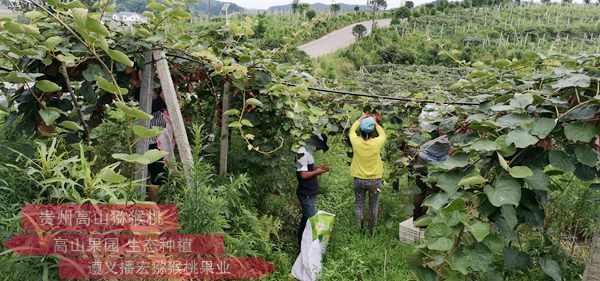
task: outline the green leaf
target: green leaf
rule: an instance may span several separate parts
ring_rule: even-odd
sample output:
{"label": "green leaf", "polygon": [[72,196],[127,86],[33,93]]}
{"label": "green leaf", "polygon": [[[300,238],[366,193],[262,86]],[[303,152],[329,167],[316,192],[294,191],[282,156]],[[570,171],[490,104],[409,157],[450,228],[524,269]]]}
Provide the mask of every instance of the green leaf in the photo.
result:
{"label": "green leaf", "polygon": [[459,181],[458,185],[461,186],[478,186],[483,184],[487,182],[487,180],[480,175],[479,172],[476,172],[465,176]]}
{"label": "green leaf", "polygon": [[497,151],[500,152],[501,155],[505,157],[509,157],[515,154],[516,153],[516,149],[514,145],[508,145],[506,144],[506,140],[507,136],[505,135],[501,135],[503,136],[498,137],[495,142],[497,147]]}
{"label": "green leaf", "polygon": [[260,107],[263,107],[263,103],[260,101],[254,98],[250,98],[246,100],[246,104],[252,105]]}
{"label": "green leaf", "polygon": [[513,229],[517,226],[518,222],[518,220],[516,214],[516,209],[511,205],[506,205],[502,206],[501,211],[502,216],[507,224],[511,229]]}
{"label": "green leaf", "polygon": [[147,4],[146,8],[149,10],[157,11],[161,12],[165,10],[166,8],[165,6],[159,3],[155,2],[150,2],[152,3]]}
{"label": "green leaf", "polygon": [[499,161],[500,164],[503,169],[507,171],[510,171],[510,167],[506,160],[505,159],[500,153],[497,153],[497,154]]}
{"label": "green leaf", "polygon": [[53,36],[48,38],[47,38],[45,42],[43,44],[48,48],[52,50],[63,41],[63,38],[58,36]]}
{"label": "green leaf", "polygon": [[12,33],[24,33],[25,31],[22,25],[16,22],[12,21],[7,21],[9,22],[5,22],[3,26],[5,30],[6,30]]}
{"label": "green leaf", "polygon": [[510,102],[510,106],[513,108],[518,108],[523,109],[532,104],[534,100],[533,96],[534,95],[530,93],[526,93],[524,94],[515,94],[515,96]]}
{"label": "green leaf", "polygon": [[575,87],[580,87],[585,88],[590,86],[591,82],[591,80],[589,76],[582,74],[572,74],[566,78],[563,79],[558,81],[554,84],[552,86],[553,89],[561,89]]}
{"label": "green leaf", "polygon": [[575,160],[569,155],[566,152],[557,150],[553,150],[549,152],[549,160],[551,165],[565,172],[570,173],[574,172],[575,170]]}
{"label": "green leaf", "polygon": [[80,131],[85,129],[79,124],[72,121],[64,121],[60,123],[59,126],[67,129],[75,131]]}
{"label": "green leaf", "polygon": [[[470,266],[472,262],[471,257],[468,252],[469,252],[466,248],[462,248],[462,249],[456,252],[447,259],[449,265],[451,269],[459,272],[464,275],[468,275]],[[456,279],[449,279],[453,277],[445,276],[445,281],[454,280]],[[461,280],[460,278],[456,280]]]}
{"label": "green leaf", "polygon": [[108,36],[110,35],[108,30],[107,29],[100,21],[90,17],[88,17],[86,23],[87,28],[92,31],[100,35],[104,36]]}
{"label": "green leaf", "polygon": [[452,171],[454,172],[446,172],[440,175],[437,180],[437,186],[439,187],[451,196],[454,195],[459,188],[459,183],[463,177],[465,175],[461,172],[457,171]]}
{"label": "green leaf", "polygon": [[489,248],[492,252],[500,252],[504,247],[505,243],[496,234],[491,234],[493,235],[488,235],[483,242],[485,246]]}
{"label": "green leaf", "polygon": [[47,107],[43,109],[41,109],[38,111],[45,124],[50,127],[54,122],[54,121],[60,117],[60,110],[56,108],[52,107]]}
{"label": "green leaf", "polygon": [[110,169],[105,169],[100,172],[100,178],[104,181],[105,181],[116,184],[126,182],[127,178],[115,172],[114,170]]}
{"label": "green leaf", "polygon": [[432,218],[429,216],[425,215],[414,222],[414,226],[419,227],[426,227],[432,223]]}
{"label": "green leaf", "polygon": [[443,223],[433,223],[429,225],[425,232],[425,237],[428,243],[427,248],[431,250],[444,251],[449,251],[452,247],[454,243],[452,237],[454,236],[454,232],[451,227]]}
{"label": "green leaf", "polygon": [[500,207],[506,204],[510,204],[518,206],[521,198],[521,186],[518,181],[512,178],[506,177],[499,179],[494,183],[494,187],[488,186],[484,187],[484,191],[488,198],[490,202],[496,207]]}
{"label": "green leaf", "polygon": [[588,166],[592,167],[596,167],[596,166],[598,162],[598,158],[595,153],[589,146],[585,145],[577,145],[576,149],[575,147],[575,152],[577,160],[581,163]]}
{"label": "green leaf", "polygon": [[537,138],[531,135],[526,131],[520,128],[518,128],[508,133],[507,137],[506,142],[507,145],[514,144],[516,148],[525,148],[534,145],[538,142]]}
{"label": "green leaf", "polygon": [[417,278],[421,281],[439,281],[439,279],[436,272],[429,268],[422,267],[421,265],[418,266],[413,268],[412,271]]}
{"label": "green leaf", "polygon": [[245,126],[250,127],[254,127],[253,123],[250,121],[246,119],[242,119],[241,122],[242,125]]}
{"label": "green leaf", "polygon": [[544,273],[550,277],[555,281],[561,281],[562,279],[562,274],[560,266],[556,261],[548,258],[542,258],[538,261]]}
{"label": "green leaf", "polygon": [[448,203],[450,196],[449,194],[442,192],[441,193],[437,193],[432,195],[428,197],[424,200],[423,205],[432,208],[436,210],[438,210],[443,206]]}
{"label": "green leaf", "polygon": [[45,14],[39,11],[31,11],[26,13],[25,12],[25,16],[30,19],[35,19],[40,18],[45,16]]}
{"label": "green leaf", "polygon": [[574,174],[577,178],[583,181],[591,181],[595,179],[597,171],[595,167],[592,167],[584,165],[580,163],[576,163],[576,170],[575,168]]}
{"label": "green leaf", "polygon": [[502,68],[506,68],[510,66],[512,62],[507,59],[498,59],[492,63],[495,67]]}
{"label": "green leaf", "polygon": [[235,115],[239,115],[240,113],[241,112],[237,109],[230,109],[226,111],[223,114],[223,115],[228,116]]}
{"label": "green leaf", "polygon": [[239,121],[233,121],[235,122],[231,122],[229,125],[228,123],[228,127],[233,128],[241,128],[243,126],[241,122]]}
{"label": "green leaf", "polygon": [[533,175],[526,178],[525,177],[525,182],[530,185],[533,189],[538,190],[544,190],[550,192],[549,185],[549,179],[544,170],[540,169],[534,169],[533,171]]}
{"label": "green leaf", "polygon": [[527,267],[531,262],[530,256],[526,253],[514,248],[510,247],[506,247],[503,251],[503,257],[506,263],[509,270],[511,270],[517,268]]}
{"label": "green leaf", "polygon": [[48,80],[41,80],[36,82],[35,87],[44,92],[51,93],[51,92],[55,92],[61,90],[61,87],[55,83]]}
{"label": "green leaf", "polygon": [[133,61],[131,61],[127,55],[117,50],[110,50],[110,48],[107,52],[110,57],[114,60],[123,64],[131,67],[134,65]]}
{"label": "green leaf", "polygon": [[509,172],[512,177],[517,178],[526,178],[532,176],[533,176],[533,172],[529,167],[523,166],[514,166],[516,167],[511,167]]}
{"label": "green leaf", "polygon": [[103,90],[110,93],[115,94],[119,94],[119,90],[122,95],[126,95],[128,91],[124,88],[121,88],[111,82],[110,82],[102,77],[97,75],[93,76],[97,82],[97,85]]}
{"label": "green leaf", "polygon": [[434,240],[427,245],[427,248],[431,250],[438,251],[448,251],[452,248],[453,242],[453,240],[449,238],[443,237]]}
{"label": "green leaf", "polygon": [[588,143],[598,134],[598,130],[593,126],[589,124],[568,124],[564,126],[564,131],[566,138],[574,142],[581,142]]}
{"label": "green leaf", "polygon": [[446,161],[442,162],[436,162],[435,161],[434,166],[444,169],[449,170],[457,168],[461,168],[466,166],[469,164],[470,158],[469,154],[463,153],[457,153],[447,158]]}
{"label": "green leaf", "polygon": [[150,129],[148,129],[143,126],[141,126],[137,125],[133,127],[133,132],[139,137],[143,138],[147,138],[156,137],[163,133],[165,129],[160,127],[153,127]]}
{"label": "green leaf", "polygon": [[153,163],[163,158],[168,155],[168,152],[161,151],[156,149],[147,151],[144,155],[134,154],[124,154],[120,153],[111,155],[113,158],[124,161],[132,163],[136,163],[146,165]]}
{"label": "green leaf", "polygon": [[496,142],[490,140],[484,139],[479,139],[469,146],[470,149],[480,152],[496,151],[497,150],[497,146]]}
{"label": "green leaf", "polygon": [[88,9],[80,8],[75,8],[71,10],[74,20],[76,24],[79,28],[81,30],[85,30],[88,16]]}
{"label": "green leaf", "polygon": [[540,138],[541,139],[545,139],[552,131],[555,127],[556,123],[555,119],[545,118],[539,118],[541,119],[536,119],[532,122],[531,127],[530,133]]}
{"label": "green leaf", "polygon": [[486,223],[478,221],[477,221],[472,224],[472,225],[468,226],[468,231],[475,237],[478,242],[481,242],[489,235],[490,231],[489,225]]}
{"label": "green leaf", "polygon": [[491,263],[494,261],[494,256],[487,247],[479,243],[476,243],[474,248],[469,252],[472,262],[471,268],[475,271],[480,272],[485,272],[489,271]]}
{"label": "green leaf", "polygon": [[133,108],[132,108],[121,102],[116,102],[116,107],[126,114],[128,116],[136,119],[143,120],[150,120],[152,119],[152,115],[146,113],[141,110]]}

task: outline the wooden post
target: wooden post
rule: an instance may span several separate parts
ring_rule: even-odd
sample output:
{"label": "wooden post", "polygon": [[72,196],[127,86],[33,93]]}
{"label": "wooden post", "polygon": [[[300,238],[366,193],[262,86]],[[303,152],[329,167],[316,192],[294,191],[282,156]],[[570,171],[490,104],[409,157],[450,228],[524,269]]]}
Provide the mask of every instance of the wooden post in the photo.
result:
{"label": "wooden post", "polygon": [[[150,114],[151,112],[153,96],[153,91],[154,65],[152,53],[153,52],[149,51],[144,53],[144,66],[141,79],[141,85],[139,103],[140,110],[144,111],[146,113]],[[136,164],[136,172],[135,179],[140,186],[136,186],[136,192],[139,196],[139,200],[145,200],[146,196],[146,178],[149,176],[147,166],[148,165]],[[147,138],[142,138],[136,145],[136,153],[142,155],[148,150],[149,143]],[[150,120],[139,120],[138,125],[147,128],[150,126]]]}
{"label": "wooden post", "polygon": [[165,54],[163,51],[154,51],[154,57],[156,60],[156,64],[157,70],[165,100],[170,117],[181,161],[184,167],[184,171],[189,181],[189,177],[191,174],[191,169],[193,165],[193,160],[190,146],[178,100],[176,90],[174,86],[169,68],[167,62]]}
{"label": "wooden post", "polygon": [[229,142],[229,136],[228,117],[224,113],[229,110],[230,104],[230,82],[226,81],[224,86],[222,98],[222,111],[221,126],[219,160],[219,175],[225,175],[227,172],[228,152]]}
{"label": "wooden post", "polygon": [[600,281],[600,216],[597,222],[597,226],[595,234],[593,238],[592,243],[589,250],[589,255],[586,267],[583,278],[584,281]]}

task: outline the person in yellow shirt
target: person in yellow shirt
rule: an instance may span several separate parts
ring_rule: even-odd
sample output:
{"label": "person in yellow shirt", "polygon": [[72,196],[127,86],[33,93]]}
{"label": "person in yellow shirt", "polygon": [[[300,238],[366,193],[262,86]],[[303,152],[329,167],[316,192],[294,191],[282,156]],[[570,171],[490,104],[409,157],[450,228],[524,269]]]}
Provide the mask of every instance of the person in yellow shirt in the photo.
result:
{"label": "person in yellow shirt", "polygon": [[353,157],[350,168],[351,174],[354,178],[355,202],[356,219],[361,228],[364,227],[364,212],[366,200],[366,194],[369,193],[369,230],[372,234],[376,227],[379,204],[379,196],[382,180],[384,170],[381,158],[381,150],[386,140],[386,134],[382,126],[379,125],[373,115],[365,113],[352,125],[349,134],[350,141],[353,149]]}

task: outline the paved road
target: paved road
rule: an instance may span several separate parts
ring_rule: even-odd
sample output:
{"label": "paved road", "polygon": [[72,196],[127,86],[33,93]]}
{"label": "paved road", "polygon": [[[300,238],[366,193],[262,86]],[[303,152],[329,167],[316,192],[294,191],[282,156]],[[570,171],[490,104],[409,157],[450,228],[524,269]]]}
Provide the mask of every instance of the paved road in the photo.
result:
{"label": "paved road", "polygon": [[[341,49],[349,46],[354,43],[355,43],[356,39],[352,32],[352,30],[355,25],[362,24],[367,28],[367,35],[371,34],[372,28],[372,21],[364,21],[366,22],[357,23],[350,25],[338,30],[334,31],[323,37],[298,47],[301,50],[307,53],[311,57],[317,57],[329,54]],[[384,19],[380,20],[376,20],[377,27],[385,27],[391,25],[391,19]]]}

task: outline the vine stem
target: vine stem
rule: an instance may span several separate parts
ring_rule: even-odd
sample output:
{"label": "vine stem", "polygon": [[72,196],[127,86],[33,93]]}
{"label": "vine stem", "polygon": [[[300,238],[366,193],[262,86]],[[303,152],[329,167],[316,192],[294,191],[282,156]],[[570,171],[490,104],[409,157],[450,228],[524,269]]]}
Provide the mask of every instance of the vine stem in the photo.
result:
{"label": "vine stem", "polygon": [[68,75],[66,64],[63,61],[61,64],[61,74],[62,74],[66,84],[67,90],[71,98],[72,103],[75,108],[79,118],[84,128],[85,133],[88,145],[91,146],[92,144],[91,139],[91,135],[89,127],[86,121],[85,120],[84,115],[78,102],[78,100],[74,92],[70,83],[70,79]]}

